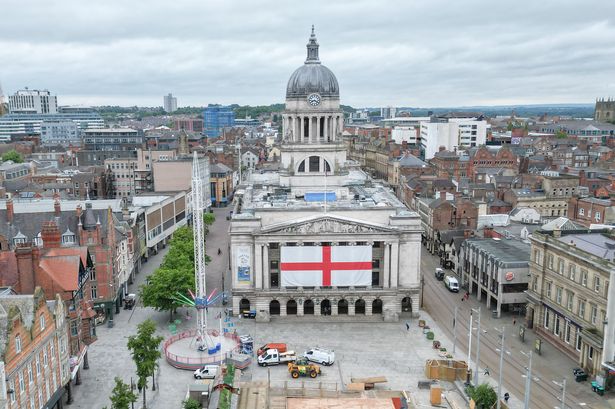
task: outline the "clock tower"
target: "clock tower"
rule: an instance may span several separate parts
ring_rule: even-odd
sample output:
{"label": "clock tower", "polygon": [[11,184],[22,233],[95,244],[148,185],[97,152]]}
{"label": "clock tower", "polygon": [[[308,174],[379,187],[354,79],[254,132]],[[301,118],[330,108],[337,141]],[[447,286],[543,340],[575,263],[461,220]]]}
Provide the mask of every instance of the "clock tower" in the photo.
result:
{"label": "clock tower", "polygon": [[339,87],[336,77],[331,70],[322,64],[319,58],[319,47],[313,28],[307,46],[307,57],[303,65],[293,72],[288,82],[286,93],[286,108],[283,115],[283,139],[281,149],[281,167],[280,184],[293,188],[298,194],[323,190],[326,185],[328,191],[343,194],[342,190],[343,178],[348,174],[345,170],[346,152],[341,136],[343,131],[343,113],[340,108]]}

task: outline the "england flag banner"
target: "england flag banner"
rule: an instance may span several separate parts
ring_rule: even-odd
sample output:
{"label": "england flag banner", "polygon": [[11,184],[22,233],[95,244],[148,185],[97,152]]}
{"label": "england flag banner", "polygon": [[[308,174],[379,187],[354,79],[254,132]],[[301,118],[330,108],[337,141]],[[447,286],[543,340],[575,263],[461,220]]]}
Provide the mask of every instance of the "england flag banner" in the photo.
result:
{"label": "england flag banner", "polygon": [[282,246],[280,267],[281,277],[281,283],[283,287],[313,287],[318,286],[322,287],[335,286],[369,286],[372,282],[372,246]]}

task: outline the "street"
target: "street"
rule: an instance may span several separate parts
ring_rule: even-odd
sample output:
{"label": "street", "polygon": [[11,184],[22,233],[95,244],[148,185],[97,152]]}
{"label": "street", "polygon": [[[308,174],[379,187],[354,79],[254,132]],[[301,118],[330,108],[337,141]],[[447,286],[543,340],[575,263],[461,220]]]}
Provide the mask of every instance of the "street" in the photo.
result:
{"label": "street", "polygon": [[[438,257],[432,255],[422,246],[421,267],[424,279],[423,300],[423,307],[439,324],[449,338],[453,339],[453,320],[455,307],[458,306],[457,323],[457,352],[463,352],[466,360],[467,356],[470,309],[477,309],[481,307],[481,323],[479,381],[485,368],[489,368],[491,378],[498,380],[499,373],[501,329],[505,327],[505,347],[502,394],[506,391],[519,400],[524,398],[528,359],[526,355],[533,347],[536,336],[532,330],[525,330],[525,343],[519,338],[519,327],[524,324],[524,317],[510,313],[503,313],[501,318],[493,318],[485,302],[479,303],[473,294],[468,300],[462,301],[463,289],[458,293],[449,292],[441,281],[436,280],[434,273],[436,267],[440,267]],[[611,408],[607,401],[592,391],[589,382],[576,383],[572,375],[572,369],[578,366],[576,362],[544,341],[541,354],[533,353],[530,408],[549,409],[560,407],[562,392],[560,388],[555,382],[560,383],[566,377],[566,406],[572,408],[587,407],[605,409]],[[475,330],[472,339],[472,363],[476,357],[476,340],[477,312],[473,312]],[[455,275],[449,270],[445,270],[445,275]]]}

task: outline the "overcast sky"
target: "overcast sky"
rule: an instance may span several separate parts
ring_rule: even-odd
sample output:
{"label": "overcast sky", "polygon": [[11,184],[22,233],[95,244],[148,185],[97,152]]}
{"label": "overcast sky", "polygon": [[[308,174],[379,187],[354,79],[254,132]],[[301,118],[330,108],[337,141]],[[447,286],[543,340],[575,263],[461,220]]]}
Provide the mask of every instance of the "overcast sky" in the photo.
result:
{"label": "overcast sky", "polygon": [[423,107],[551,103],[591,103],[599,96],[615,96],[615,0],[518,0],[514,1],[436,0],[362,0],[290,1],[228,0],[218,1],[120,0],[91,1],[75,0],[4,0],[0,9],[0,82],[6,95],[24,87],[51,89],[61,104],[93,104],[162,106],[162,96],[172,91],[181,106],[215,103],[264,104],[283,102],[288,76],[304,61],[311,24],[315,24],[322,62],[337,75],[342,103],[357,107],[390,105]]}

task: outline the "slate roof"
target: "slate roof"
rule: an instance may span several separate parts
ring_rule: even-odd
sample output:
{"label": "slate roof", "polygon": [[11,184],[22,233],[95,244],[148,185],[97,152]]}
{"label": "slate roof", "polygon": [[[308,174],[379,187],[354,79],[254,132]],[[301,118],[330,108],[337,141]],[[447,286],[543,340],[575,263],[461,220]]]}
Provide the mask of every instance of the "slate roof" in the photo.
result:
{"label": "slate roof", "polygon": [[437,179],[432,182],[432,184],[433,188],[437,190],[439,189],[437,188],[455,188],[455,185],[450,180],[446,179]]}
{"label": "slate roof", "polygon": [[583,229],[583,226],[581,226],[564,217],[559,217],[545,224],[540,229],[550,231],[556,230],[574,230]]}
{"label": "slate roof", "polygon": [[401,167],[426,167],[428,163],[426,163],[415,156],[410,154],[407,154],[399,158],[399,162]]}
{"label": "slate roof", "polygon": [[615,257],[615,240],[609,238],[599,233],[589,233],[585,234],[571,234],[560,237],[558,240],[567,244],[573,244],[578,248],[588,253],[598,257],[612,261]]}

